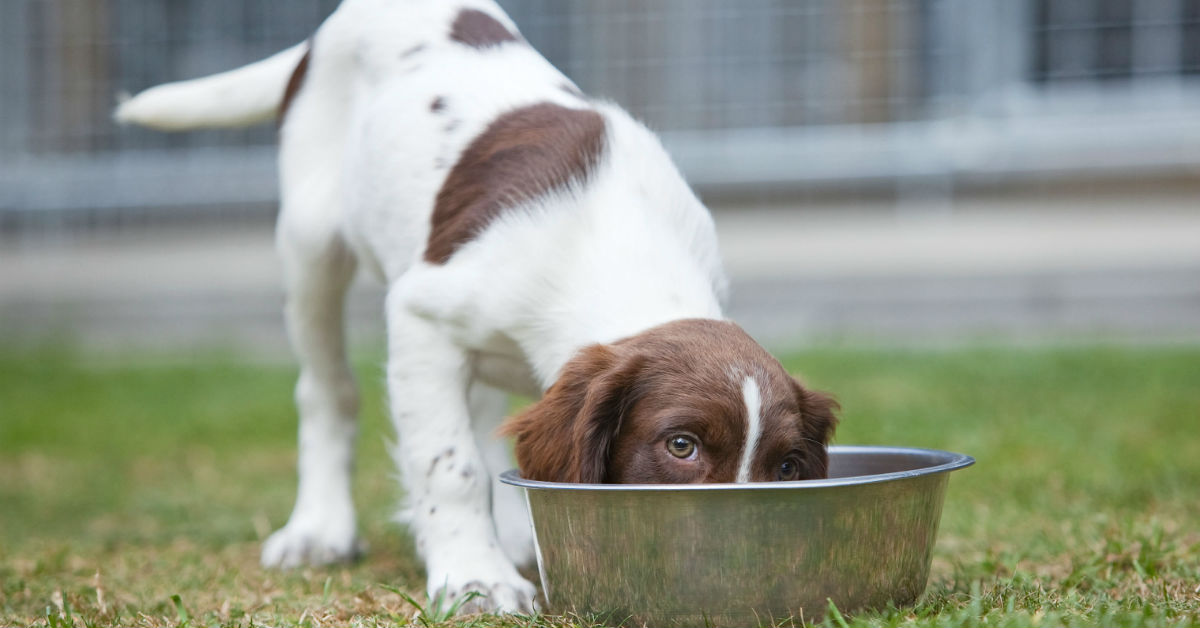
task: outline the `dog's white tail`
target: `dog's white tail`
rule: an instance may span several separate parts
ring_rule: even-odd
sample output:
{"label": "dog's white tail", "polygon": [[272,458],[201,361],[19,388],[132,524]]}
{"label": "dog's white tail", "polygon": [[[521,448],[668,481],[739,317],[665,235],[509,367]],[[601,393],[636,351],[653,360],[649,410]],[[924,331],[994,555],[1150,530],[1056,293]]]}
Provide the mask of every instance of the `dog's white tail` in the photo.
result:
{"label": "dog's white tail", "polygon": [[246,126],[270,120],[276,116],[292,73],[308,50],[308,43],[304,42],[262,60],[228,71],[196,79],[169,83],[150,88],[120,103],[114,113],[114,119],[121,124],[130,123],[165,131],[172,131],[202,128]]}

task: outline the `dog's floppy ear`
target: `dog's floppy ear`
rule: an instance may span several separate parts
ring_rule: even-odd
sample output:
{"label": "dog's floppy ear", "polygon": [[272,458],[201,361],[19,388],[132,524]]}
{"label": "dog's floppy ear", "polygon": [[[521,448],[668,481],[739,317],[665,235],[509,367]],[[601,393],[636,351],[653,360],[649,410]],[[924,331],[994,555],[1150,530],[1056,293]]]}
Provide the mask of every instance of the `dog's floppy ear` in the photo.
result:
{"label": "dog's floppy ear", "polygon": [[501,434],[516,436],[515,453],[523,478],[543,481],[586,483],[602,483],[606,478],[611,447],[620,429],[623,417],[634,401],[635,386],[641,362],[636,356],[623,359],[612,346],[593,345],[584,349],[565,365],[558,379],[541,399],[508,421],[500,430]]}
{"label": "dog's floppy ear", "polygon": [[793,387],[800,409],[800,419],[803,438],[811,445],[806,457],[806,477],[815,479],[828,477],[828,459],[827,446],[833,435],[838,421],[836,414],[841,405],[829,394],[807,389],[797,380],[793,379]]}

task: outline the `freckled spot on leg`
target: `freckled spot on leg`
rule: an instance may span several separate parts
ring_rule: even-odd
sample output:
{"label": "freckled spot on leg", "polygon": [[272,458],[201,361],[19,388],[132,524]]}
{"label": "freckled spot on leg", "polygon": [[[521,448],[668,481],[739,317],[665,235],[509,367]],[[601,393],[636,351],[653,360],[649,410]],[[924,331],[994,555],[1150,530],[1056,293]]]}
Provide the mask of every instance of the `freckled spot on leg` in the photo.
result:
{"label": "freckled spot on leg", "polygon": [[[431,462],[426,473],[426,477],[430,477],[437,468],[440,462],[444,459],[448,461],[455,455],[455,448],[451,447],[446,450],[436,455]],[[448,470],[452,471],[454,466],[450,466]]]}

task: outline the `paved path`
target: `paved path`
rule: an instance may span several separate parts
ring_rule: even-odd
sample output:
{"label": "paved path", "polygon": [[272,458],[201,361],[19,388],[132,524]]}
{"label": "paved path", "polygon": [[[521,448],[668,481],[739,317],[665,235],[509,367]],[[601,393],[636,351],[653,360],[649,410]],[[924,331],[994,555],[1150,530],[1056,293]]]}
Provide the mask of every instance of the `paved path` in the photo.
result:
{"label": "paved path", "polygon": [[730,314],[772,342],[877,341],[893,343],[975,340],[1026,341],[1086,341],[1103,339],[1162,342],[1200,339],[1200,204],[1187,204],[1178,199],[1076,199],[1021,207],[1009,201],[963,203],[952,212],[830,211],[726,213],[718,217],[727,263],[735,282]]}
{"label": "paved path", "polygon": [[[729,313],[753,334],[776,347],[832,342],[937,343],[970,340],[1010,342],[1117,340],[1165,342],[1200,341],[1200,208],[1178,198],[1042,201],[1026,206],[1010,201],[960,203],[952,212],[923,208],[911,210],[880,207],[724,208],[715,213],[733,286]],[[95,237],[74,241],[21,240],[0,242],[0,332],[7,341],[67,333],[90,345],[106,347],[249,346],[280,354],[286,350],[280,319],[279,271],[267,227],[241,227],[237,231],[208,229]],[[364,281],[354,288],[350,314],[355,339],[368,343],[383,333],[378,314],[382,290]]]}

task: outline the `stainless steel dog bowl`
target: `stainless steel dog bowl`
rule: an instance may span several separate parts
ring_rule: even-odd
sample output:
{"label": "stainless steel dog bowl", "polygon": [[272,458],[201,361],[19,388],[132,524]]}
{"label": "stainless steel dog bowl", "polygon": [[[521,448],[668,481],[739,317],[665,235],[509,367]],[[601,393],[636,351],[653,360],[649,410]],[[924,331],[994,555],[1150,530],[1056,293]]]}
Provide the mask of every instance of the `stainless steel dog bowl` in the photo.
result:
{"label": "stainless steel dog bowl", "polygon": [[913,603],[925,589],[949,473],[975,463],[971,456],[941,451],[891,447],[831,446],[829,480],[744,484],[671,485],[616,485],[551,483],[523,480],[515,470],[502,474],[501,481],[524,488],[535,534],[538,565],[549,611],[593,617],[612,625],[744,627],[823,617],[830,599],[843,611]]}

